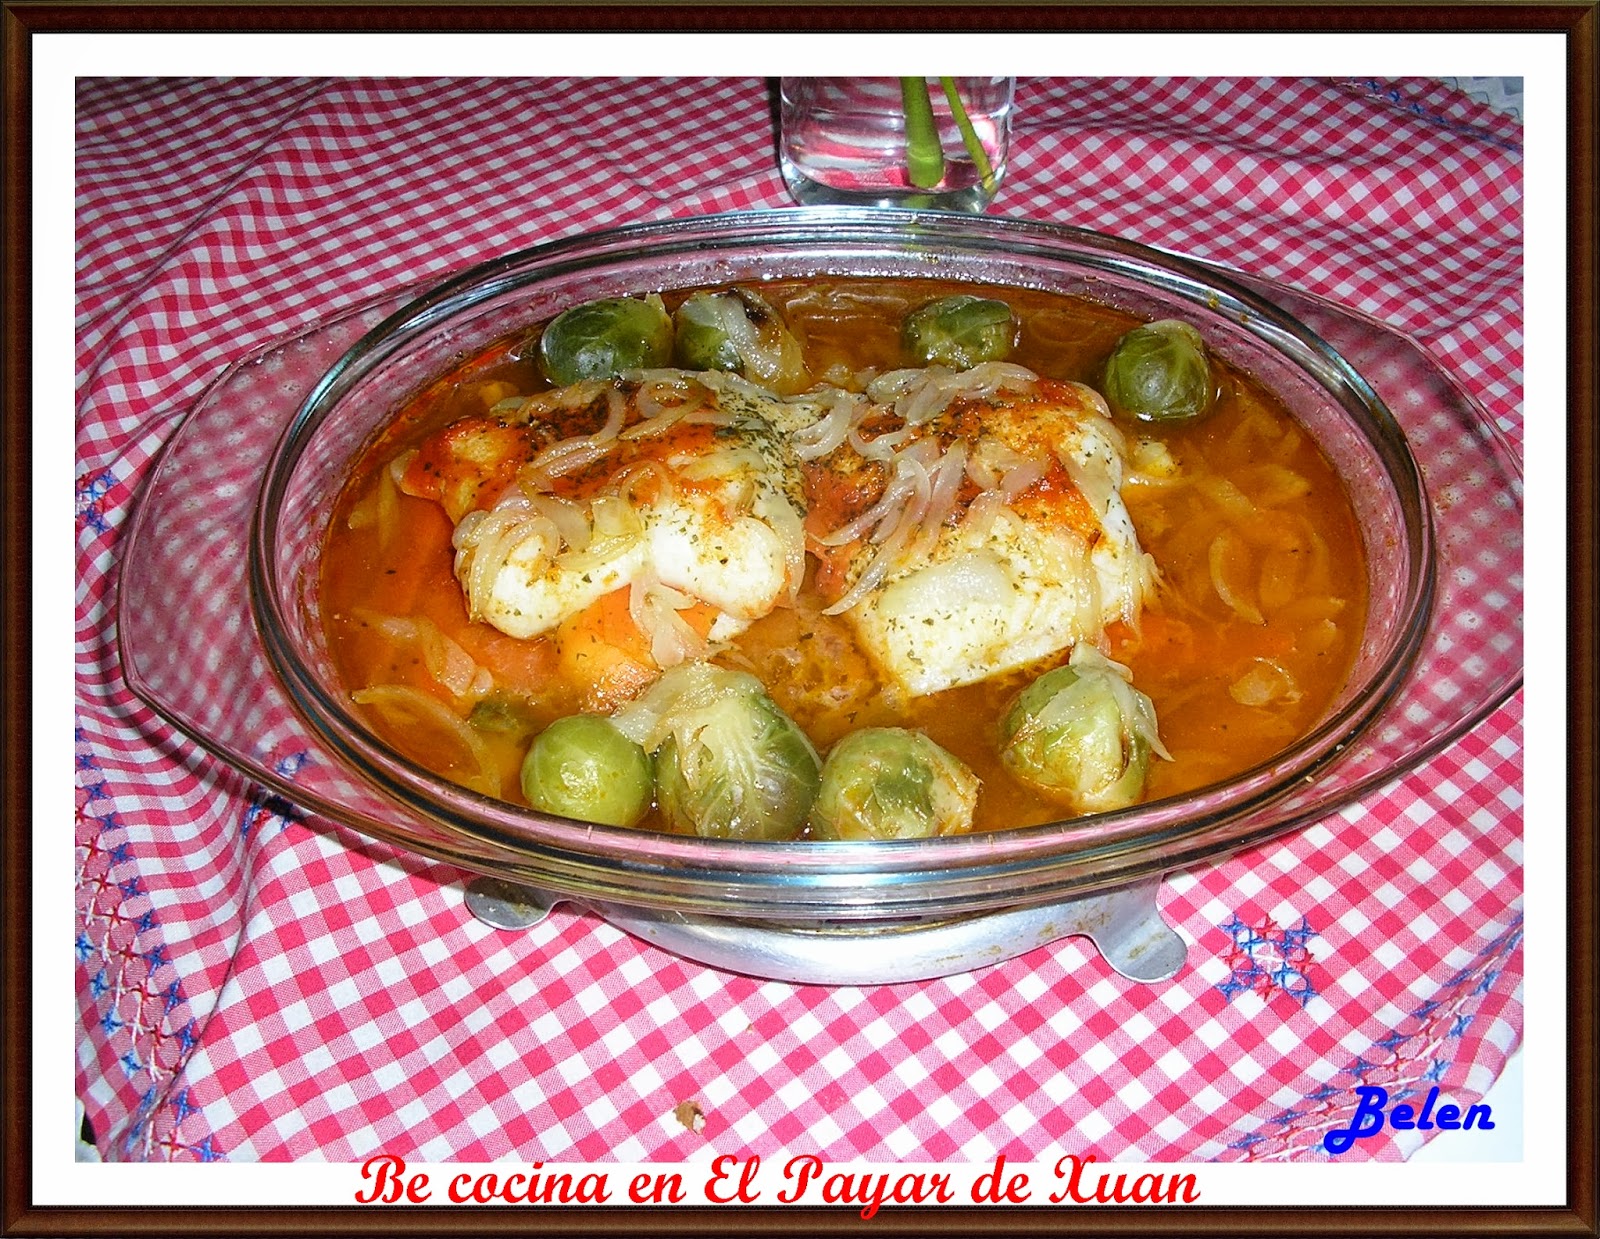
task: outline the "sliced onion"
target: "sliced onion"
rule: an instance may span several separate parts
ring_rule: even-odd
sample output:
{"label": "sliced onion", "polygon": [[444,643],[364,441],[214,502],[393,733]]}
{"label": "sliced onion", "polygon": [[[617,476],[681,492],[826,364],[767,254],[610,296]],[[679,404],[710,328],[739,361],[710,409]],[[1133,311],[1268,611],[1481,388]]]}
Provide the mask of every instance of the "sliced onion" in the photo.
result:
{"label": "sliced onion", "polygon": [[1304,597],[1285,606],[1278,617],[1284,624],[1301,625],[1314,621],[1335,619],[1347,608],[1346,600],[1332,596],[1323,595]]}
{"label": "sliced onion", "polygon": [[579,574],[608,565],[640,540],[645,534],[644,522],[637,510],[626,497],[619,495],[603,495],[596,498],[591,505],[591,538],[584,550],[573,550],[561,556],[561,566],[564,572]]}
{"label": "sliced onion", "polygon": [[1046,463],[1036,460],[1024,460],[1007,468],[999,483],[999,492],[1002,498],[1008,502],[1015,499],[1042,480],[1048,471]]}
{"label": "sliced onion", "polygon": [[862,573],[842,597],[821,613],[827,615],[842,614],[852,608],[882,583],[909,541],[915,522],[902,521],[886,542],[879,546]]}
{"label": "sliced onion", "polygon": [[481,619],[491,599],[495,580],[512,555],[532,541],[538,541],[538,554],[529,571],[536,572],[559,552],[562,539],[557,524],[534,506],[535,499],[513,489],[493,509],[469,513],[458,523],[451,539],[456,551],[455,570],[464,585],[470,618]]}
{"label": "sliced onion", "polygon": [[915,462],[930,471],[942,457],[940,443],[933,437],[924,437],[910,444],[897,454],[896,459]]}
{"label": "sliced onion", "polygon": [[1308,653],[1321,654],[1332,649],[1341,637],[1340,627],[1331,619],[1322,619],[1314,622],[1301,634],[1296,647]]}
{"label": "sliced onion", "polygon": [[500,779],[492,754],[483,738],[461,718],[430,694],[406,685],[396,684],[379,684],[351,693],[352,701],[376,710],[392,728],[403,734],[420,722],[429,723],[456,741],[462,749],[465,771],[460,780],[464,785],[487,796],[498,797],[501,793]]}
{"label": "sliced onion", "polygon": [[1234,588],[1228,576],[1234,571],[1232,563],[1244,549],[1239,539],[1229,530],[1225,529],[1212,540],[1208,552],[1208,560],[1211,582],[1219,598],[1241,618],[1254,625],[1263,625],[1265,620],[1256,604]]}
{"label": "sliced onion", "polygon": [[1236,485],[1224,478],[1216,475],[1208,475],[1197,480],[1196,486],[1232,519],[1239,522],[1255,521],[1259,514],[1257,507]]}
{"label": "sliced onion", "polygon": [[1263,557],[1256,594],[1266,612],[1275,612],[1294,600],[1300,592],[1300,581],[1304,560],[1303,555],[1292,551],[1274,549],[1267,551]]}
{"label": "sliced onion", "polygon": [[350,530],[359,530],[372,527],[376,520],[377,491],[376,487],[350,508],[346,523]]}
{"label": "sliced onion", "polygon": [[741,415],[735,412],[718,409],[703,408],[684,415],[683,420],[685,424],[700,425],[710,425],[716,427],[729,427],[741,423]]}
{"label": "sliced onion", "polygon": [[662,384],[686,387],[692,383],[698,383],[702,377],[698,372],[694,373],[673,367],[649,367],[624,371],[621,376],[627,381],[637,384]]}
{"label": "sliced onion", "polygon": [[519,421],[523,419],[530,397],[517,395],[503,398],[492,404],[488,409],[488,415],[494,419],[506,421]]}
{"label": "sliced onion", "polygon": [[847,441],[857,453],[867,459],[881,462],[892,459],[896,451],[916,433],[915,428],[908,426],[867,439],[862,436],[858,425],[847,431]]}
{"label": "sliced onion", "polygon": [[635,625],[648,641],[653,661],[663,669],[704,656],[707,651],[706,641],[677,613],[696,604],[697,599],[663,584],[649,575],[642,575],[631,583],[629,598],[629,614]]}
{"label": "sliced onion", "polygon": [[566,548],[580,551],[586,549],[591,539],[592,532],[589,520],[581,506],[571,501],[548,495],[530,496],[534,511],[550,521],[557,531],[562,542]]}
{"label": "sliced onion", "polygon": [[593,529],[592,542],[600,542],[612,539],[635,537],[643,533],[643,523],[632,503],[623,495],[607,494],[596,497],[591,506],[591,520]]}
{"label": "sliced onion", "polygon": [[530,465],[530,472],[552,480],[579,471],[609,455],[615,445],[611,442],[603,442],[567,440],[540,453]]}
{"label": "sliced onion", "polygon": [[619,439],[625,441],[633,441],[663,434],[687,415],[690,410],[686,407],[674,408],[669,407],[656,412],[648,414],[645,419],[620,432]]}
{"label": "sliced onion", "polygon": [[1241,420],[1222,446],[1222,457],[1236,463],[1244,463],[1262,458],[1264,448],[1273,455],[1277,455],[1277,446],[1281,436],[1270,415],[1265,409],[1257,408]]}
{"label": "sliced onion", "polygon": [[[692,724],[699,712],[715,707],[718,702],[742,694],[764,694],[766,690],[759,679],[749,673],[734,671],[706,662],[692,661],[670,675],[661,677],[638,697],[618,710],[611,719],[621,732],[650,752],[656,752],[669,736],[679,735],[684,724]],[[680,744],[686,755],[688,746]]]}
{"label": "sliced onion", "polygon": [[1030,391],[1037,382],[1037,375],[1023,366],[1004,362],[986,362],[959,373],[938,365],[917,369],[891,371],[873,380],[867,387],[869,397],[881,403],[893,402],[894,412],[912,424],[921,424],[944,412],[956,399],[988,399],[1003,390]]}
{"label": "sliced onion", "polygon": [[351,614],[392,640],[416,644],[422,652],[424,663],[432,678],[459,700],[476,701],[493,687],[492,675],[469,655],[464,648],[446,634],[431,620],[425,617],[401,617],[357,609]]}
{"label": "sliced onion", "polygon": [[[847,592],[822,613],[832,615],[847,611],[881,584],[912,543],[929,512],[933,487],[928,468],[922,463],[938,452],[938,445],[931,440],[922,440],[895,458],[895,473],[880,502],[850,525],[859,525],[866,516],[879,513],[872,528],[870,539],[875,548],[871,558]],[[964,470],[964,462],[958,461],[951,473],[957,484]],[[932,539],[938,538],[938,527],[932,527]]]}
{"label": "sliced onion", "polygon": [[1305,579],[1307,588],[1314,588],[1320,591],[1327,591],[1331,586],[1330,550],[1326,541],[1316,529],[1307,521],[1305,527],[1308,534],[1311,547],[1311,560]]}
{"label": "sliced onion", "polygon": [[605,392],[608,411],[607,419],[600,429],[590,435],[573,436],[553,443],[537,454],[529,466],[530,472],[549,478],[558,477],[579,470],[602,458],[612,450],[622,429],[627,409],[627,401],[622,392],[609,385]]}
{"label": "sliced onion", "polygon": [[1115,426],[1110,420],[1112,416],[1110,408],[1104,396],[1096,389],[1088,385],[1077,381],[1065,380],[1057,384],[1088,407],[1077,412],[1080,420],[1086,416],[1105,421],[1109,426]]}
{"label": "sliced onion", "polygon": [[754,447],[735,441],[731,441],[708,452],[679,454],[670,457],[667,463],[686,481],[716,481],[733,482],[761,477],[766,469],[766,462]]}
{"label": "sliced onion", "polygon": [[419,453],[418,449],[413,448],[398,454],[387,466],[387,473],[396,486],[400,484],[404,476]]}
{"label": "sliced onion", "polygon": [[969,479],[983,492],[994,491],[1000,484],[1000,475],[992,465],[982,450],[983,444],[980,440],[979,448],[969,454],[966,468]]}
{"label": "sliced onion", "polygon": [[662,496],[672,496],[677,492],[673,472],[660,461],[651,459],[641,459],[630,462],[613,475],[607,487],[608,493],[633,501],[635,488],[646,480],[654,482]]}
{"label": "sliced onion", "polygon": [[644,371],[634,397],[635,407],[646,421],[665,415],[675,413],[681,415],[694,411],[705,404],[708,392],[704,385],[694,381],[683,372],[674,370]]}
{"label": "sliced onion", "polygon": [[710,371],[696,374],[696,379],[715,391],[732,393],[743,397],[758,406],[769,405],[776,399],[774,393],[742,376],[731,372],[723,371]]}
{"label": "sliced onion", "polygon": [[991,490],[979,494],[969,505],[962,521],[963,526],[980,538],[987,537],[992,530],[1001,509],[1005,507],[1005,500],[998,492]]}
{"label": "sliced onion", "polygon": [[489,548],[497,539],[497,526],[491,523],[489,512],[469,512],[458,524],[452,536],[452,542],[456,550],[454,570],[464,589],[470,619],[481,618],[496,576],[504,560],[492,563]]}
{"label": "sliced onion", "polygon": [[760,350],[761,342],[754,326],[750,321],[742,300],[737,294],[733,297],[711,298],[720,321],[719,325],[732,343],[739,357],[748,365]]}
{"label": "sliced onion", "polygon": [[992,490],[998,487],[1005,472],[1029,459],[999,439],[989,435],[981,435],[967,462],[967,474],[981,490]]}
{"label": "sliced onion", "polygon": [[[892,403],[911,388],[926,373],[925,369],[905,368],[888,371],[874,376],[866,383],[865,390],[870,400],[882,404]],[[945,367],[936,367],[943,372],[950,373]]]}
{"label": "sliced onion", "polygon": [[1074,486],[1089,504],[1098,519],[1105,520],[1116,494],[1113,480],[1106,473],[1088,469],[1070,452],[1062,451],[1058,457]]}
{"label": "sliced onion", "polygon": [[1281,464],[1269,463],[1255,467],[1251,472],[1252,480],[1257,483],[1257,502],[1268,507],[1275,507],[1304,497],[1311,489],[1311,481],[1302,474]]}
{"label": "sliced onion", "polygon": [[924,558],[931,552],[954,508],[966,470],[967,444],[959,439],[951,445],[935,468],[926,511],[919,519],[920,531],[910,550],[911,559],[918,560]]}
{"label": "sliced onion", "polygon": [[899,513],[912,492],[912,486],[909,478],[897,472],[893,475],[877,501],[854,519],[828,534],[820,536],[815,540],[821,545],[828,547],[842,546],[854,542]]}
{"label": "sliced onion", "polygon": [[872,531],[871,542],[881,544],[896,532],[908,526],[914,526],[925,514],[931,491],[931,482],[927,471],[917,460],[901,458],[896,461],[897,472],[905,479],[905,485],[909,490],[894,521],[884,520]]}
{"label": "sliced onion", "polygon": [[1293,675],[1274,659],[1254,658],[1246,672],[1234,680],[1228,687],[1229,695],[1239,704],[1254,708],[1277,703],[1293,704],[1299,701],[1303,695]]}
{"label": "sliced onion", "polygon": [[399,492],[391,470],[384,470],[379,476],[376,495],[376,530],[379,547],[385,549],[390,545],[397,530],[399,519]]}
{"label": "sliced onion", "polygon": [[895,400],[894,411],[909,424],[916,425],[930,420],[946,410],[955,399],[968,393],[961,381],[961,376],[938,367],[929,367],[925,380],[911,386]]}
{"label": "sliced onion", "polygon": [[784,495],[775,491],[762,491],[752,508],[754,516],[768,525],[777,536],[784,551],[787,591],[792,602],[796,598],[804,580],[806,547],[803,519]]}
{"label": "sliced onion", "polygon": [[815,460],[827,455],[840,446],[856,429],[861,417],[869,407],[866,402],[853,393],[838,391],[819,393],[828,411],[824,416],[810,426],[795,432],[789,437],[797,457],[803,461]]}
{"label": "sliced onion", "polygon": [[[1127,732],[1144,740],[1154,754],[1166,760],[1172,760],[1160,738],[1153,704],[1148,696],[1133,687],[1131,670],[1123,664],[1113,661],[1088,642],[1079,642],[1073,649],[1068,664],[1081,669],[1086,676],[1096,671],[1110,673],[1094,676],[1094,682],[1110,693]],[[1083,694],[1070,688],[1052,696],[1039,710],[1032,723],[1034,729],[1055,729],[1070,726],[1083,704]]]}

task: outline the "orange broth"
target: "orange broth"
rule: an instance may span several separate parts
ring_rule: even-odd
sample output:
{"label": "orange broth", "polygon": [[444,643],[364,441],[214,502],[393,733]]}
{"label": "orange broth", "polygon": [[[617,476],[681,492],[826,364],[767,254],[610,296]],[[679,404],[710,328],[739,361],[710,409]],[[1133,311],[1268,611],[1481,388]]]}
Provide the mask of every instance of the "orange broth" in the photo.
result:
{"label": "orange broth", "polygon": [[[1175,479],[1122,487],[1143,548],[1155,558],[1162,584],[1136,629],[1113,627],[1109,652],[1152,700],[1170,761],[1152,760],[1145,799],[1170,796],[1229,778],[1288,746],[1321,717],[1346,680],[1365,621],[1366,577],[1360,534],[1341,482],[1306,432],[1253,380],[1214,361],[1224,395],[1210,415],[1188,426],[1122,426],[1133,454],[1140,440],[1159,440],[1179,467]],[[458,736],[414,710],[365,709],[375,731],[409,758],[445,777],[467,783],[487,755],[499,797],[524,804],[517,773],[532,734],[591,701],[586,676],[611,670],[636,635],[626,614],[589,616],[594,646],[560,663],[549,635],[522,641],[469,618],[453,571],[450,521],[438,504],[400,494],[388,472],[394,457],[460,416],[481,415],[500,399],[546,389],[523,331],[468,361],[418,395],[364,452],[339,500],[323,557],[321,590],[330,650],[347,687],[403,684],[430,696],[437,708],[471,719],[480,747],[468,754]],[[983,782],[974,830],[998,829],[1056,820],[1066,812],[1007,775],[996,755],[998,722],[1021,687],[1067,654],[1022,671],[910,701],[889,690],[841,617],[827,617],[809,580],[794,608],[779,608],[734,640],[716,661],[756,673],[822,752],[845,732],[869,725],[917,727],[967,763]],[[1013,360],[1046,377],[1096,385],[1103,358],[1136,320],[1103,306],[1035,291],[975,288],[936,281],[773,281],[760,289],[805,343],[810,372],[820,380],[900,366],[899,323],[909,309],[953,292],[978,292],[1008,301],[1022,326]],[[493,692],[475,707],[440,683],[440,650],[427,637],[431,625],[493,676]],[[665,297],[670,310],[687,292]]]}

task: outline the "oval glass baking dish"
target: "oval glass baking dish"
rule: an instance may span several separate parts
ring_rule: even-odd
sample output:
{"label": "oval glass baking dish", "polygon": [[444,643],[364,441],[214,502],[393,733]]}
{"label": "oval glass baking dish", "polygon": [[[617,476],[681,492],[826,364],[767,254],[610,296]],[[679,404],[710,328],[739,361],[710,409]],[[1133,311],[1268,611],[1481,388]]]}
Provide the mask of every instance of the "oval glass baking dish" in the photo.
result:
{"label": "oval glass baking dish", "polygon": [[[309,721],[356,769],[391,796],[464,832],[527,848],[585,855],[570,877],[581,893],[592,893],[593,868],[608,867],[644,893],[700,890],[725,910],[761,914],[774,902],[826,916],[922,913],[927,905],[1036,897],[1065,883],[1128,878],[1171,864],[1170,853],[1225,834],[1223,826],[1302,783],[1358,734],[1402,683],[1427,622],[1433,587],[1432,534],[1421,479],[1395,421],[1363,380],[1304,326],[1243,289],[1121,242],[950,217],[794,214],[779,217],[668,224],[544,248],[471,271],[395,314],[333,367],[284,435],[268,467],[251,544],[252,600],[268,656]],[[358,450],[421,384],[509,331],[595,297],[791,276],[920,274],[1085,295],[1143,318],[1183,317],[1199,324],[1213,350],[1272,389],[1333,460],[1350,493],[1366,545],[1371,605],[1357,664],[1337,703],[1309,734],[1269,762],[1195,795],[1086,819],[996,834],[883,845],[749,844],[579,826],[487,799],[426,773],[374,738],[350,705],[325,648],[318,596],[319,556],[334,498]]]}
{"label": "oval glass baking dish", "polygon": [[[257,361],[285,365],[299,348],[321,377],[290,416],[257,409],[239,390],[261,374],[228,375],[170,445],[137,518],[123,579],[122,638],[130,686],[185,732],[250,776],[342,824],[463,867],[595,907],[796,927],[920,922],[1041,905],[1141,882],[1317,819],[1391,779],[1482,718],[1520,683],[1520,480],[1513,459],[1479,412],[1415,345],[1381,325],[1324,302],[1095,233],[1016,221],[880,210],[806,209],[680,220],[560,241],[483,265],[396,309],[339,355],[377,313],[354,316]],[[348,704],[328,657],[319,610],[318,561],[334,498],[361,446],[426,382],[507,332],[594,297],[807,275],[929,277],[1033,288],[1090,298],[1147,319],[1181,316],[1199,325],[1212,349],[1271,388],[1320,444],[1348,487],[1366,545],[1370,602],[1362,654],[1346,688],[1322,720],[1296,744],[1236,778],[1191,795],[1061,823],[949,838],[890,843],[741,843],[581,825],[488,799],[431,775],[376,740]],[[255,624],[221,607],[200,677],[174,651],[184,638],[162,630],[175,588],[214,592],[235,580],[246,587]],[[1487,571],[1504,606],[1464,627],[1439,611],[1438,598],[1478,597]],[[1495,565],[1461,576],[1466,557],[1484,558],[1483,511],[1495,517]],[[1408,412],[1404,429],[1389,408],[1399,395]],[[277,435],[271,447],[250,434],[270,424]],[[1380,375],[1388,403],[1362,375]],[[1421,469],[1407,442],[1425,447]]]}

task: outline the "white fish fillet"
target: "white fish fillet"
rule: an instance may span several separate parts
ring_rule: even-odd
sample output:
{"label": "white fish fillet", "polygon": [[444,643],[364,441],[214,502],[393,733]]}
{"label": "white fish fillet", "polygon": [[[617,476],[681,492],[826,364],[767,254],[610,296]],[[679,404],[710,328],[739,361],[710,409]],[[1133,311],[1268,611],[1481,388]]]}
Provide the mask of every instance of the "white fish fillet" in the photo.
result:
{"label": "white fish fillet", "polygon": [[[884,556],[898,542],[892,531],[875,545],[868,536],[850,547],[841,579],[861,594],[843,612],[882,671],[913,696],[933,693],[1019,668],[1083,642],[1098,643],[1111,620],[1135,622],[1156,576],[1121,498],[1123,443],[1097,393],[1079,385],[1041,381],[968,399],[959,396],[897,443],[901,452],[931,442],[920,454],[933,474],[956,452],[971,462],[965,499],[922,519],[899,554]],[[860,591],[862,576],[870,571],[882,577],[871,589]],[[973,473],[992,485],[980,499]],[[1006,494],[1007,473],[1018,493]]]}
{"label": "white fish fillet", "polygon": [[462,420],[423,445],[401,483],[410,493],[438,498],[455,520],[456,569],[472,615],[519,639],[541,635],[618,589],[642,585],[677,608],[703,602],[716,612],[710,636],[719,640],[738,632],[797,590],[803,573],[802,484],[798,461],[773,423],[815,420],[802,404],[791,410],[747,383],[664,370],[617,383],[586,383],[497,407],[498,417]]}

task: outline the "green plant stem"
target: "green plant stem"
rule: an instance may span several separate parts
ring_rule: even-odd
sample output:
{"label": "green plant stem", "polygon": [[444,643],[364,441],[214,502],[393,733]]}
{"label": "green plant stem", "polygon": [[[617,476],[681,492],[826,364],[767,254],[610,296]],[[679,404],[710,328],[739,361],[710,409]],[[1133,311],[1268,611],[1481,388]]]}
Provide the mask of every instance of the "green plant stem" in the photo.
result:
{"label": "green plant stem", "polygon": [[900,80],[906,125],[906,148],[907,170],[910,181],[917,188],[934,188],[944,177],[944,156],[940,145],[930,97],[924,78],[903,76]]}
{"label": "green plant stem", "polygon": [[966,148],[979,173],[982,186],[987,194],[995,191],[994,172],[985,150],[962,103],[953,77],[940,77],[940,81]]}

